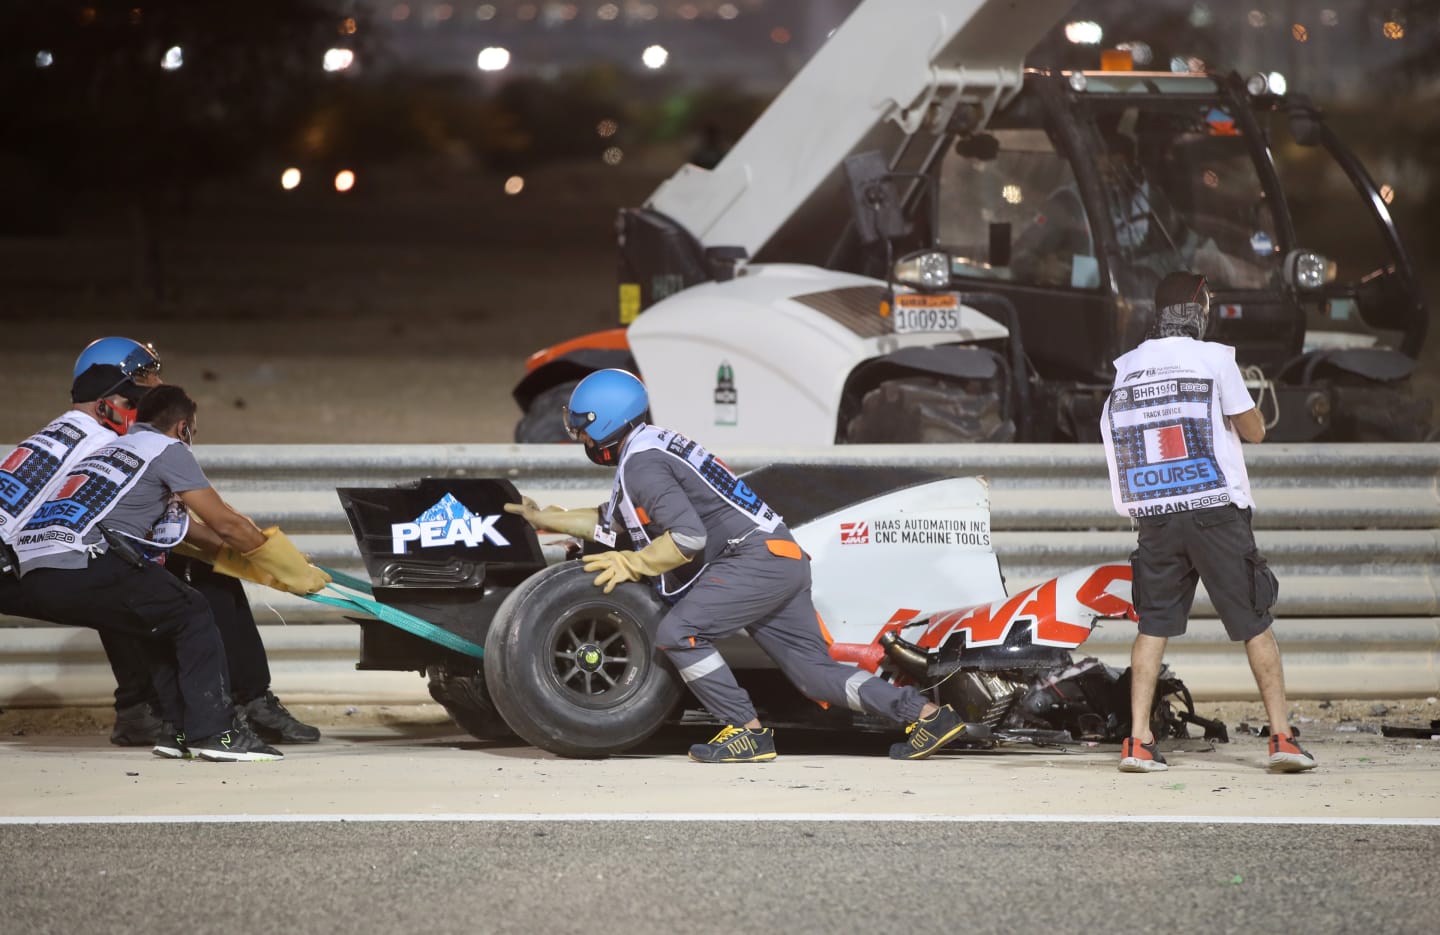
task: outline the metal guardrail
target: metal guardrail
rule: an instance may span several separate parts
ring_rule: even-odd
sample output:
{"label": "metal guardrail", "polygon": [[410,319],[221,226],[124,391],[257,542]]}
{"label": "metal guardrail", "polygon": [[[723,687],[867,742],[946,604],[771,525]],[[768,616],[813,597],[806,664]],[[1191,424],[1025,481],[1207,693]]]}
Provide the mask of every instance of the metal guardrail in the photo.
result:
{"label": "metal guardrail", "polygon": [[[609,490],[610,470],[589,464],[567,446],[476,445],[272,446],[199,446],[196,450],[215,486],[227,495],[265,495],[273,517],[284,517],[298,531],[332,531],[340,510],[332,495],[334,487],[404,483],[421,476],[504,476],[526,490],[593,494]],[[1440,444],[1395,445],[1278,445],[1247,448],[1250,477],[1260,503],[1255,522],[1259,529],[1440,529]],[[742,449],[724,454],[728,465],[740,472],[773,463],[928,467],[991,479],[993,528],[1020,530],[1127,529],[1128,521],[1111,510],[1103,455],[1099,446],[985,445],[875,445],[786,450]]]}
{"label": "metal guardrail", "polygon": [[[1255,516],[1258,540],[1281,581],[1284,613],[1302,616],[1432,616],[1440,613],[1440,445],[1291,446],[1256,447],[1247,451],[1258,506]],[[218,489],[240,509],[263,523],[279,523],[325,564],[358,569],[358,558],[333,489],[338,486],[404,483],[422,476],[505,476],[536,499],[572,506],[598,503],[606,497],[611,475],[563,446],[268,446],[260,449],[225,446],[197,450]],[[725,457],[740,472],[775,462],[929,467],[990,478],[994,545],[1011,586],[1029,585],[1071,566],[1126,558],[1135,545],[1129,521],[1113,512],[1102,452],[1097,446],[856,446],[798,451],[741,450]],[[1197,612],[1211,613],[1203,593]]]}
{"label": "metal guardrail", "polygon": [[[1393,691],[1436,691],[1440,684],[1440,444],[1418,445],[1269,445],[1247,448],[1247,461],[1258,505],[1255,516],[1258,543],[1281,582],[1281,627],[1292,688],[1308,679],[1295,669],[1302,650],[1289,648],[1296,637],[1311,645],[1334,693],[1377,694],[1372,678]],[[197,446],[196,455],[226,500],[262,525],[278,524],[322,564],[364,574],[334,488],[342,486],[382,486],[431,477],[504,476],[542,503],[590,506],[606,498],[611,471],[590,464],[570,446],[462,445],[269,446]],[[778,451],[747,449],[726,452],[726,462],[739,472],[774,463],[925,467],[990,478],[993,541],[1011,592],[1074,566],[1125,559],[1134,547],[1134,531],[1111,507],[1103,454],[1098,446],[979,445],[893,446],[886,445]],[[265,588],[250,592],[277,671],[307,672],[304,658],[339,660],[356,645],[352,627],[337,612]],[[0,703],[41,690],[32,622],[0,617]],[[282,623],[331,626],[324,651],[294,649],[275,627]],[[1381,660],[1377,668],[1339,665],[1345,652],[1336,638],[1351,629],[1366,630],[1364,659]],[[1202,590],[1195,612],[1200,619],[1214,614]],[[1289,637],[1282,621],[1308,621]],[[86,645],[83,640],[57,639],[55,648]],[[1186,673],[1187,680],[1204,696],[1207,687]],[[1245,676],[1243,661],[1225,655]]]}

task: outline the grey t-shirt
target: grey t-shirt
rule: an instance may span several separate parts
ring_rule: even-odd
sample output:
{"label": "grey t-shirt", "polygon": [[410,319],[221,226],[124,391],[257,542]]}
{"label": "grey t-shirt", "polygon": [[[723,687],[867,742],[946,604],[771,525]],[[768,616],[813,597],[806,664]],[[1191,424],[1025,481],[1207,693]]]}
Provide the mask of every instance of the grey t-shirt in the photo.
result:
{"label": "grey t-shirt", "polygon": [[[211,486],[190,449],[182,443],[166,446],[144,471],[131,489],[127,491],[102,522],[109,529],[148,540],[154,526],[163,517],[172,494],[207,488]],[[37,568],[82,568],[88,564],[88,555],[84,550],[39,556],[22,564],[22,573]],[[102,542],[104,538],[98,530],[92,530],[83,541],[87,546]],[[154,428],[145,423],[135,423],[128,433],[157,432]]]}

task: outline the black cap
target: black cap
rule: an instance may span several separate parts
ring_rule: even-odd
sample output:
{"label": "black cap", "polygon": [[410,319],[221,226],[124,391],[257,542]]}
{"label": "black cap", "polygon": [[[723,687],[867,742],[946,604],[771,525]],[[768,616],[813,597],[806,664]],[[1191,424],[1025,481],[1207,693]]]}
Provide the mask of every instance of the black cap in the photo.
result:
{"label": "black cap", "polygon": [[1201,294],[1206,284],[1206,279],[1203,275],[1184,271],[1170,273],[1161,280],[1156,288],[1154,307],[1158,310],[1171,306],[1199,303]]}
{"label": "black cap", "polygon": [[110,364],[94,364],[77,376],[72,385],[71,399],[75,403],[91,402],[113,395],[121,395],[132,403],[137,403],[146,392],[146,388],[138,386],[129,379],[118,365]]}

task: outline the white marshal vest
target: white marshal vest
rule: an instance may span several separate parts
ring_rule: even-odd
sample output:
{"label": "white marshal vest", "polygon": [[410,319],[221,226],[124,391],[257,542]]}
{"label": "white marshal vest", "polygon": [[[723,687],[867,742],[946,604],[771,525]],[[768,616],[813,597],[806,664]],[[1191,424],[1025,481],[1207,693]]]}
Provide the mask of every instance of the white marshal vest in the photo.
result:
{"label": "white marshal vest", "polygon": [[[623,484],[623,470],[629,458],[640,451],[659,450],[684,464],[723,501],[750,520],[760,530],[768,534],[780,526],[784,520],[716,457],[698,444],[673,431],[644,424],[633,432],[622,447],[614,484],[602,521],[608,532],[617,522],[622,522],[638,550],[651,541]],[[703,566],[682,582],[672,584],[667,573],[656,585],[663,596],[673,597],[683,592],[702,570]]]}
{"label": "white marshal vest", "polygon": [[[135,485],[163,451],[180,440],[154,432],[140,432],[115,439],[112,444],[100,448],[78,463],[60,483],[53,494],[35,512],[13,543],[16,554],[22,563],[43,556],[87,550],[85,539]],[[153,542],[138,540],[163,548],[172,547],[183,539],[189,517],[178,503],[178,497],[173,497],[152,531]]]}
{"label": "white marshal vest", "polygon": [[68,474],[75,465],[100,447],[114,441],[118,436],[87,413],[72,409],[61,415],[15,448],[0,466],[0,540],[11,542],[45,501],[55,485]]}

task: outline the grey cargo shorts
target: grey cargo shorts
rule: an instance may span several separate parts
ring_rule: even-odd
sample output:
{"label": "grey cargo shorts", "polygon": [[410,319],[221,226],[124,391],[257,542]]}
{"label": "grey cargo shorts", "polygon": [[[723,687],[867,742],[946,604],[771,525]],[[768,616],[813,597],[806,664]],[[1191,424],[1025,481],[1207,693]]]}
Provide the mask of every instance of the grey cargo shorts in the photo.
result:
{"label": "grey cargo shorts", "polygon": [[1138,548],[1131,556],[1133,578],[1132,597],[1142,634],[1159,637],[1179,636],[1185,632],[1198,581],[1203,581],[1208,594],[1232,641],[1246,641],[1262,633],[1273,623],[1272,608],[1278,596],[1278,582],[1255,544],[1251,523],[1251,510],[1227,506],[1140,518]]}

